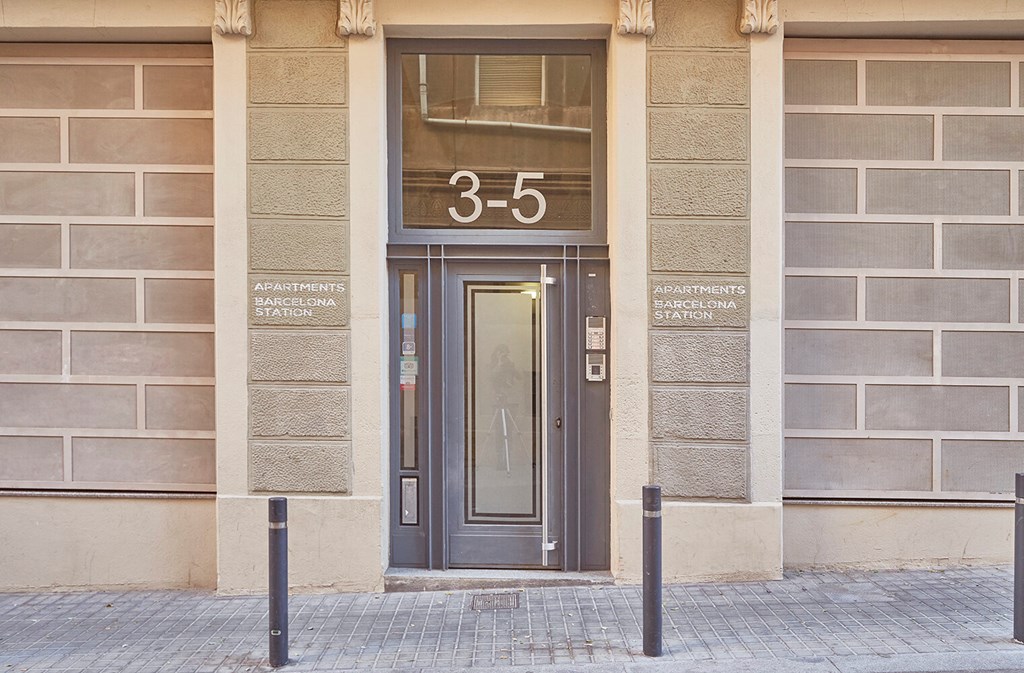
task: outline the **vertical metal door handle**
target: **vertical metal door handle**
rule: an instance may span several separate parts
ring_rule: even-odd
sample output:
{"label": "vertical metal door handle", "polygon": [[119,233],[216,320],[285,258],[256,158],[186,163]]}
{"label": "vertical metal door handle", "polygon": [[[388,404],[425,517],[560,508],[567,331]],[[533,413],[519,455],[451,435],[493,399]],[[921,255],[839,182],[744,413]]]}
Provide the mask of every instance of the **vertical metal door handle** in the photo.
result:
{"label": "vertical metal door handle", "polygon": [[547,265],[543,263],[540,267],[540,356],[541,402],[540,409],[541,439],[541,542],[542,566],[549,565],[548,552],[555,547],[548,541],[549,526],[549,446],[548,419],[549,415],[548,400],[549,375],[548,360],[549,356],[548,347],[547,286],[555,283],[555,279],[547,277]]}

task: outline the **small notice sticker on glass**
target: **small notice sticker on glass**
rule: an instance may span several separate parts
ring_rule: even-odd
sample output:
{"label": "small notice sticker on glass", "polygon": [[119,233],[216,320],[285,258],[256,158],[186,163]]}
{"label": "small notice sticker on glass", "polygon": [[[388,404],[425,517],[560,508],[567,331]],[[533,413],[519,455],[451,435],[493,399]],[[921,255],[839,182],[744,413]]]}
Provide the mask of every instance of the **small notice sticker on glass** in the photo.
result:
{"label": "small notice sticker on glass", "polygon": [[415,375],[400,375],[400,390],[415,390],[416,379]]}
{"label": "small notice sticker on glass", "polygon": [[415,377],[418,373],[418,358],[411,356],[403,356],[400,361],[400,376],[410,376]]}
{"label": "small notice sticker on glass", "polygon": [[414,341],[403,341],[401,351],[402,349],[402,354],[407,356],[411,355],[415,355],[416,351],[416,345]]}
{"label": "small notice sticker on glass", "polygon": [[412,313],[401,313],[401,327],[404,329],[412,329],[416,327],[416,314]]}

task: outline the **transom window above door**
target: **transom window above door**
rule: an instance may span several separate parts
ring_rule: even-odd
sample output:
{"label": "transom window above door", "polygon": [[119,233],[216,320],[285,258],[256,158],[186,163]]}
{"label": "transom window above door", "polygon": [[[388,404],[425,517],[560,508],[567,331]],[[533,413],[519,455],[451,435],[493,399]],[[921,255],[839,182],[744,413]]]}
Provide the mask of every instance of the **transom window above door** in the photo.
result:
{"label": "transom window above door", "polygon": [[474,234],[467,242],[604,242],[605,157],[604,46],[601,42],[497,40],[488,41],[394,40],[389,42],[389,176],[391,240],[397,242],[452,240]]}

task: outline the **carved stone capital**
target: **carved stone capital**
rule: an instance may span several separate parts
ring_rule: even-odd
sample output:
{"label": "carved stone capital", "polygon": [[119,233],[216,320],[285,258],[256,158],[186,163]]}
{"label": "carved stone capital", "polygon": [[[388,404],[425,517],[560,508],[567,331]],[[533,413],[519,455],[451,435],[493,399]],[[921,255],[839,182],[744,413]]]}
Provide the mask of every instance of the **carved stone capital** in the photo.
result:
{"label": "carved stone capital", "polygon": [[743,5],[740,20],[739,31],[745,34],[759,33],[774,34],[779,28],[778,14],[778,0],[742,0]]}
{"label": "carved stone capital", "polygon": [[336,31],[339,37],[343,37],[352,35],[373,36],[376,30],[376,22],[374,17],[373,0],[339,0],[339,18]]}
{"label": "carved stone capital", "polygon": [[250,8],[250,0],[215,0],[215,17],[214,28],[216,32],[222,35],[234,34],[248,36],[252,34],[252,18]]}
{"label": "carved stone capital", "polygon": [[618,0],[619,8],[619,16],[617,26],[617,32],[622,35],[635,34],[650,36],[655,32],[653,13],[653,0]]}

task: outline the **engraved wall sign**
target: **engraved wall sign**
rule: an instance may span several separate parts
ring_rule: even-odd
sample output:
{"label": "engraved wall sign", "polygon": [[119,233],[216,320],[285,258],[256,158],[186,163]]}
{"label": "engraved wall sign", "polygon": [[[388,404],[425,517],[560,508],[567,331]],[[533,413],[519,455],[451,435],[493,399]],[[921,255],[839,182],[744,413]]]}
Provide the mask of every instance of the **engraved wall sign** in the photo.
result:
{"label": "engraved wall sign", "polygon": [[254,325],[323,326],[341,326],[348,323],[349,307],[347,279],[328,277],[265,276],[250,277],[250,304],[249,309],[250,323]]}
{"label": "engraved wall sign", "polygon": [[749,307],[748,280],[744,278],[704,277],[656,277],[651,279],[649,288],[650,318],[652,326],[721,327],[746,327],[749,321]]}

